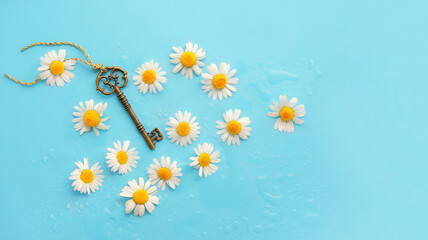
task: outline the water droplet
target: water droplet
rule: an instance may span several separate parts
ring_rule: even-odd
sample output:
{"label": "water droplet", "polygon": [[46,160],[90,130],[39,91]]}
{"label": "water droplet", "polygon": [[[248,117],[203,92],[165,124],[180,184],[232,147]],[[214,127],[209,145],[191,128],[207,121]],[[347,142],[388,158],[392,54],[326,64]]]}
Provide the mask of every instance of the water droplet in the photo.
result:
{"label": "water droplet", "polygon": [[277,84],[282,81],[286,80],[293,81],[297,81],[298,77],[298,75],[294,73],[289,72],[284,70],[271,70],[268,76],[268,80],[273,84]]}

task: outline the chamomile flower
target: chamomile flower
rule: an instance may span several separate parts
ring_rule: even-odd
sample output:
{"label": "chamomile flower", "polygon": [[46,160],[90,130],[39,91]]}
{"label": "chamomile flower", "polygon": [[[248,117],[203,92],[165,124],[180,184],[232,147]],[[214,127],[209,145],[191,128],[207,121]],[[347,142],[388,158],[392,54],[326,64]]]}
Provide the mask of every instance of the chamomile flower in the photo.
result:
{"label": "chamomile flower", "polygon": [[181,147],[186,146],[196,140],[200,132],[199,129],[200,129],[199,124],[196,120],[196,117],[191,118],[191,113],[186,111],[185,110],[184,114],[180,111],[174,115],[177,118],[170,117],[167,123],[170,127],[165,129],[168,133],[168,138],[170,138],[172,142],[176,143],[177,146],[179,142]]}
{"label": "chamomile flower", "polygon": [[43,80],[47,79],[46,84],[52,86],[56,85],[60,87],[64,86],[64,81],[68,83],[74,78],[74,74],[69,71],[74,69],[75,60],[70,60],[72,59],[65,60],[66,50],[60,49],[58,53],[53,50],[47,53],[39,59],[41,60],[40,65],[37,70],[42,72],[38,76]]}
{"label": "chamomile flower", "polygon": [[162,68],[160,67],[158,62],[155,63],[153,59],[149,62],[146,62],[139,67],[136,71],[137,75],[133,77],[134,82],[135,81],[134,85],[139,85],[137,89],[145,95],[148,89],[150,93],[154,93],[158,90],[159,92],[163,90],[161,83],[166,83],[166,79],[163,75],[167,74],[165,71],[161,71]]}
{"label": "chamomile flower", "polygon": [[199,76],[202,72],[201,67],[206,65],[200,61],[206,57],[206,53],[200,47],[198,50],[198,45],[188,42],[184,51],[181,47],[173,47],[174,53],[170,54],[170,58],[171,58],[170,62],[177,65],[173,69],[173,73],[178,73],[181,69],[181,76],[185,75],[186,79],[193,79],[193,72]]}
{"label": "chamomile flower", "polygon": [[132,168],[136,168],[137,163],[137,159],[140,159],[137,152],[135,147],[129,149],[130,141],[128,140],[124,142],[122,147],[121,141],[113,142],[115,149],[111,148],[107,148],[108,152],[106,156],[108,167],[110,167],[112,172],[119,171],[119,174],[125,174],[129,171],[132,172]]}
{"label": "chamomile flower", "polygon": [[234,144],[240,145],[240,139],[247,140],[251,133],[252,128],[248,127],[251,122],[248,117],[239,118],[240,116],[241,110],[235,108],[235,111],[230,110],[223,114],[223,119],[224,117],[225,122],[221,121],[216,122],[217,126],[216,126],[219,130],[216,134],[221,135],[221,139],[224,143],[227,139],[227,145]]}
{"label": "chamomile flower", "polygon": [[156,194],[157,190],[156,186],[151,186],[151,182],[149,180],[144,183],[144,179],[140,177],[138,184],[136,180],[132,180],[128,182],[129,186],[125,186],[121,191],[120,196],[132,198],[125,203],[125,212],[128,214],[134,210],[134,216],[143,216],[146,208],[150,214],[155,208],[154,204],[159,205],[159,198],[153,194]]}
{"label": "chamomile flower", "polygon": [[202,86],[203,92],[208,92],[208,97],[213,97],[213,101],[219,98],[220,102],[224,98],[226,99],[232,95],[231,91],[235,92],[236,88],[232,85],[238,84],[238,78],[232,78],[236,72],[236,68],[230,71],[230,65],[223,62],[221,62],[219,70],[215,64],[210,64],[207,68],[210,73],[203,73],[202,76],[204,79],[200,81],[205,85]]}
{"label": "chamomile flower", "polygon": [[299,118],[305,116],[305,109],[303,104],[295,106],[297,102],[297,98],[291,98],[289,102],[286,95],[284,95],[279,97],[280,103],[274,101],[270,108],[274,112],[268,112],[268,117],[279,117],[274,125],[274,129],[277,129],[282,132],[294,132],[294,126],[293,122],[297,124],[302,124],[305,122]]}
{"label": "chamomile flower", "polygon": [[178,177],[182,176],[181,169],[177,167],[177,161],[173,161],[172,164],[170,157],[166,157],[162,156],[161,159],[161,163],[159,163],[157,159],[153,159],[154,164],[151,164],[149,168],[147,168],[150,181],[154,184],[158,183],[158,188],[164,190],[166,185],[169,185],[173,189],[179,185],[180,180]]}
{"label": "chamomile flower", "polygon": [[219,168],[213,164],[215,163],[219,163],[221,161],[218,156],[220,156],[218,151],[213,152],[214,148],[213,145],[206,143],[201,144],[197,144],[199,145],[193,149],[197,155],[196,157],[189,157],[192,162],[188,165],[190,166],[199,169],[199,176],[203,177],[202,176],[202,174],[206,177],[211,174],[217,172],[215,171]]}
{"label": "chamomile flower", "polygon": [[101,167],[98,162],[91,167],[90,168],[86,158],[84,158],[84,162],[78,161],[76,164],[78,168],[74,170],[69,178],[70,180],[74,180],[72,184],[73,190],[85,194],[89,194],[99,189],[102,184],[104,176],[100,174],[104,171],[100,169]]}
{"label": "chamomile flower", "polygon": [[109,117],[101,118],[103,115],[103,111],[107,108],[107,103],[101,103],[103,102],[97,103],[94,107],[94,101],[95,100],[91,99],[85,102],[85,106],[82,102],[79,103],[81,107],[77,106],[74,107],[77,112],[73,112],[73,114],[76,118],[72,120],[75,124],[76,123],[74,127],[76,131],[80,131],[81,136],[84,132],[88,132],[92,128],[96,135],[99,136],[99,130],[106,130],[110,128],[103,123],[110,118]]}

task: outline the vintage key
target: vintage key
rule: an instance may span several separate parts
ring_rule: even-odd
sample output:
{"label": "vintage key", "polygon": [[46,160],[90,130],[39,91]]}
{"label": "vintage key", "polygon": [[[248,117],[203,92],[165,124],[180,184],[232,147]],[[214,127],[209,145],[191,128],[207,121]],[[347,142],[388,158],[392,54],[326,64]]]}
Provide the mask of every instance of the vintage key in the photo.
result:
{"label": "vintage key", "polygon": [[[163,135],[158,128],[154,128],[150,133],[147,133],[135,114],[125,96],[120,89],[126,85],[128,80],[127,77],[127,72],[122,69],[118,67],[103,67],[100,71],[96,79],[96,84],[97,88],[102,94],[106,95],[110,95],[115,92],[120,101],[131,117],[135,124],[138,130],[142,135],[144,139],[152,151],[155,147],[155,144],[163,139]],[[122,75],[123,82],[120,86],[119,81],[119,74],[114,72],[120,72]],[[108,91],[103,87],[100,87],[100,83],[110,88],[112,90]],[[107,73],[110,71],[110,74]]]}

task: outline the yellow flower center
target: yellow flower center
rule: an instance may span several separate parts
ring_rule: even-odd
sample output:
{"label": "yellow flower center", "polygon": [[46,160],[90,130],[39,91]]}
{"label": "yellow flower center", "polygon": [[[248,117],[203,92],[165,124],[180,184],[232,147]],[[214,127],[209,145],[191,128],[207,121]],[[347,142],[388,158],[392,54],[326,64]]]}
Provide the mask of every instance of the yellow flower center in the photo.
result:
{"label": "yellow flower center", "polygon": [[55,60],[57,61],[52,61],[49,68],[50,68],[51,73],[55,75],[59,75],[63,73],[65,68],[63,63],[60,61],[59,61]]}
{"label": "yellow flower center", "polygon": [[291,120],[294,116],[295,115],[294,110],[290,107],[286,106],[281,109],[279,114],[281,118],[285,121]]}
{"label": "yellow flower center", "polygon": [[94,127],[98,125],[100,122],[100,117],[99,113],[94,110],[88,110],[84,115],[83,119],[86,125],[90,127]]}
{"label": "yellow flower center", "polygon": [[212,80],[212,85],[217,89],[221,89],[225,87],[227,83],[227,77],[223,74],[218,74],[214,76]]}
{"label": "yellow flower center", "polygon": [[193,67],[191,66],[195,65],[197,59],[195,54],[192,52],[186,52],[182,54],[180,58],[181,64],[186,67]]}
{"label": "yellow flower center", "polygon": [[91,183],[94,179],[94,175],[92,171],[88,169],[84,169],[81,173],[80,175],[80,179],[85,183]]}
{"label": "yellow flower center", "polygon": [[133,193],[133,200],[136,204],[140,205],[145,204],[148,200],[148,194],[145,190],[141,189],[139,189]]}
{"label": "yellow flower center", "polygon": [[181,136],[185,136],[189,134],[190,130],[190,125],[186,122],[181,122],[177,127],[177,134],[179,134]]}
{"label": "yellow flower center", "polygon": [[198,160],[200,166],[202,167],[206,167],[210,164],[211,160],[210,155],[206,153],[203,153],[199,155]]}
{"label": "yellow flower center", "polygon": [[165,167],[163,167],[158,170],[158,174],[159,178],[163,180],[167,180],[171,178],[172,175],[171,170]]}
{"label": "yellow flower center", "polygon": [[117,154],[117,160],[121,165],[126,164],[128,160],[128,156],[126,152],[124,151],[119,151]]}
{"label": "yellow flower center", "polygon": [[240,123],[237,121],[233,120],[229,122],[228,122],[227,126],[227,130],[230,134],[235,135],[240,133],[242,127]]}
{"label": "yellow flower center", "polygon": [[144,72],[142,76],[142,79],[144,83],[148,84],[152,84],[155,80],[156,79],[156,75],[154,71],[150,69],[145,71]]}

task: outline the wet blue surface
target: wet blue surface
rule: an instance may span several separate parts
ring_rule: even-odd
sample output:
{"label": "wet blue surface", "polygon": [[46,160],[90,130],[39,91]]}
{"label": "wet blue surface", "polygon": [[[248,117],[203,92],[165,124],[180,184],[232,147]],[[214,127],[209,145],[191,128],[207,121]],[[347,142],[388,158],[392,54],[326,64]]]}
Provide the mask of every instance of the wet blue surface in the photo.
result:
{"label": "wet blue surface", "polygon": [[[158,127],[164,130],[168,117],[179,110],[187,110],[196,115],[201,126],[201,133],[197,142],[183,149],[165,139],[150,152],[116,97],[105,97],[94,89],[97,72],[77,62],[73,81],[61,88],[47,86],[42,82],[30,87],[22,86],[0,76],[1,216],[1,239],[262,239],[427,239],[426,224],[428,220],[427,149],[426,104],[428,39],[426,1],[358,1],[353,3],[340,1],[249,1],[243,2],[221,1],[125,1],[77,1],[62,3],[56,1],[0,1],[0,69],[22,80],[31,81],[38,75],[39,57],[54,47],[36,47],[20,53],[22,46],[39,41],[69,41],[78,43],[87,49],[96,63],[121,66],[132,75],[137,67],[153,58],[166,70],[168,82],[160,94],[142,96],[131,83],[123,90],[138,116],[148,129]],[[197,42],[207,53],[206,64],[225,62],[237,69],[238,91],[230,99],[214,102],[201,91],[200,77],[188,80],[171,72],[173,65],[168,62],[172,46],[184,46],[187,41]],[[140,217],[125,214],[125,199],[118,195],[129,179],[147,177],[146,170],[152,159],[169,156],[178,161],[183,173],[181,185],[175,190],[159,191],[160,202],[153,214]],[[104,115],[112,117],[106,123],[112,128],[98,137],[92,132],[81,136],[73,129],[73,106],[90,98],[109,103]],[[270,104],[282,94],[298,98],[306,107],[305,124],[297,127],[292,135],[273,130],[275,120],[266,116]],[[251,117],[252,136],[238,147],[225,145],[216,134],[215,123],[227,109],[242,108],[242,115]],[[86,157],[92,164],[99,161],[105,173],[105,182],[99,191],[88,196],[72,191],[69,175],[75,167],[73,163]],[[104,159],[106,150],[115,141],[129,139],[140,153],[141,160],[133,172],[123,176],[110,172]],[[187,166],[196,143],[211,142],[220,153],[222,161],[216,174],[205,179],[199,177],[196,170]],[[67,57],[84,57],[78,50],[67,47]]]}

